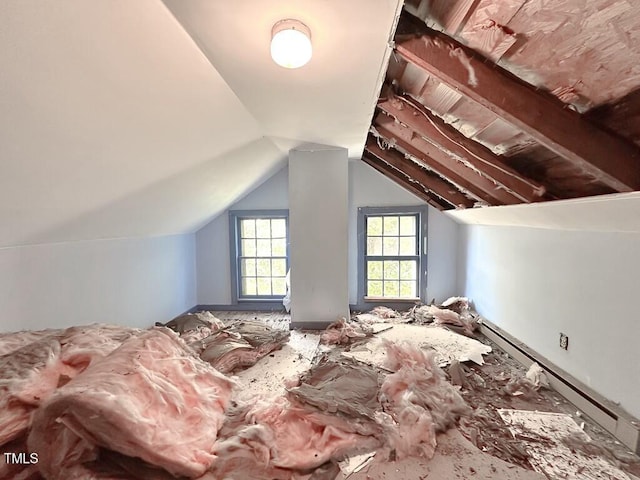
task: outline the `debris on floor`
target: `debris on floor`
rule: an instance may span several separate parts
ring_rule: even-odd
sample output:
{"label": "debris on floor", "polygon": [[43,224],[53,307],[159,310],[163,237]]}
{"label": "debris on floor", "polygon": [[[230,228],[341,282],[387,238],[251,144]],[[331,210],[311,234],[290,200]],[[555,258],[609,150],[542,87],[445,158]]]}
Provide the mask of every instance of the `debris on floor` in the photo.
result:
{"label": "debris on floor", "polygon": [[[347,479],[352,480],[468,480],[548,480],[543,474],[514,465],[487,454],[474,446],[455,429],[451,429],[444,433],[438,435],[438,446],[433,457],[428,460],[413,457],[391,462],[377,455],[374,459],[358,472],[351,474]],[[336,477],[342,480],[346,477]]]}
{"label": "debris on floor", "polygon": [[[224,420],[225,411],[230,400],[233,381],[190,354],[176,334],[165,328],[148,330],[126,340],[120,347],[100,361],[94,363],[64,386],[60,387],[34,414],[27,442],[30,452],[38,452],[38,467],[46,479],[93,478],[102,467],[93,463],[101,457],[102,449],[137,458],[151,465],[159,467],[176,476],[196,477],[204,474],[215,458],[209,447]],[[126,472],[125,465],[110,465],[115,469],[120,466]]]}
{"label": "debris on floor", "polygon": [[70,478],[86,480],[169,480],[173,479],[224,480],[299,480],[464,479],[539,480],[557,478],[635,480],[640,467],[638,458],[592,441],[567,414],[536,412],[564,405],[549,389],[543,369],[535,363],[527,372],[477,332],[478,318],[465,297],[454,297],[439,305],[421,305],[401,313],[383,306],[336,322],[323,332],[289,331],[288,321],[281,313],[259,315],[230,312],[219,318],[208,312],[184,315],[161,326],[144,331],[104,325],[0,335],[0,446],[3,452],[40,454],[38,464],[15,464],[0,457],[0,480],[60,480]]}
{"label": "debris on floor", "polygon": [[281,348],[264,357],[254,366],[236,373],[239,385],[235,392],[235,398],[241,402],[249,401],[256,397],[270,398],[284,395],[287,386],[298,383],[300,375],[308,371],[313,366],[313,361],[319,348],[320,338],[320,333],[314,332],[302,332],[294,330],[290,332],[289,341]]}
{"label": "debris on floor", "polygon": [[270,327],[257,320],[238,320],[225,323],[218,319],[209,312],[202,312],[194,314],[185,314],[165,324],[156,323],[156,326],[164,326],[178,333],[185,342],[199,355],[201,359],[209,363],[217,370],[223,373],[229,373],[252,366],[259,360],[273,351],[281,348],[289,340],[289,331]]}
{"label": "debris on floor", "polygon": [[377,452],[373,451],[362,454],[349,457],[339,463],[339,467],[341,471],[345,478],[349,478],[351,474],[356,473],[363,470],[374,458]]}
{"label": "debris on floor", "polygon": [[322,343],[329,345],[347,345],[355,341],[370,337],[373,333],[373,330],[369,324],[355,321],[351,321],[341,318],[327,327],[322,334],[321,339]]}
{"label": "debris on floor", "polygon": [[504,388],[507,393],[514,396],[524,395],[525,396],[531,396],[532,393],[542,388],[547,388],[549,384],[543,369],[538,364],[534,362],[527,372],[525,376],[517,378],[511,378]]}
{"label": "debris on floor", "polygon": [[519,410],[499,409],[499,414],[508,426],[513,436],[522,442],[529,457],[529,461],[535,470],[546,475],[550,480],[572,478],[578,478],[586,480],[599,480],[605,478],[609,480],[630,480],[629,476],[601,456],[594,456],[590,437],[583,431],[569,415],[557,413]]}
{"label": "debris on floor", "polygon": [[492,351],[491,347],[471,338],[463,336],[439,327],[428,325],[401,324],[393,324],[393,328],[379,332],[370,341],[353,346],[350,350],[343,353],[344,355],[372,365],[383,366],[386,360],[385,342],[407,342],[419,348],[435,350],[436,355],[436,361],[439,366],[443,367],[454,361],[464,362],[472,361],[480,365],[484,363],[483,356]]}

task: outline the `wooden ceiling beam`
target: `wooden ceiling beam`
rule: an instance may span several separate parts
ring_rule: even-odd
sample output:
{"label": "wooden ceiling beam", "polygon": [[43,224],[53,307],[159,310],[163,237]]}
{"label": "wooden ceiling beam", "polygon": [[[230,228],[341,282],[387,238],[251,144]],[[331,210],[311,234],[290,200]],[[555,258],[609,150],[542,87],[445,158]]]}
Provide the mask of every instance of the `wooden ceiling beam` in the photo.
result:
{"label": "wooden ceiling beam", "polygon": [[571,110],[550,94],[539,91],[453,39],[425,27],[421,36],[396,37],[396,51],[402,57],[493,112],[532,137],[541,144],[568,160],[603,183],[620,192],[640,190],[640,148],[598,127]]}
{"label": "wooden ceiling beam", "polygon": [[457,130],[432,113],[425,107],[409,97],[401,95],[395,95],[389,88],[379,102],[378,107],[383,111],[409,127],[440,149],[481,171],[487,176],[525,202],[532,202],[541,201],[546,191],[545,187],[538,183],[525,178],[504,162],[504,160],[479,143],[466,137]]}
{"label": "wooden ceiling beam", "polygon": [[501,205],[506,205],[522,203],[520,199],[496,184],[490,179],[484,176],[478,171],[457,160],[421,137],[415,135],[414,131],[398,123],[392,117],[380,112],[374,119],[373,127],[387,142],[391,144],[402,153],[407,154],[463,190],[468,192],[476,198],[492,206]]}
{"label": "wooden ceiling beam", "polygon": [[450,204],[426,191],[424,187],[412,181],[404,174],[366,151],[362,155],[362,160],[386,177],[393,181],[401,187],[412,193],[427,203],[440,211],[453,209],[454,205]]}
{"label": "wooden ceiling beam", "polygon": [[405,157],[402,153],[392,148],[386,149],[382,149],[373,135],[370,133],[365,146],[365,149],[370,155],[375,157],[408,176],[410,180],[416,181],[425,188],[429,190],[455,207],[469,208],[474,206],[474,201],[468,198],[453,185],[445,181],[436,174],[431,172]]}

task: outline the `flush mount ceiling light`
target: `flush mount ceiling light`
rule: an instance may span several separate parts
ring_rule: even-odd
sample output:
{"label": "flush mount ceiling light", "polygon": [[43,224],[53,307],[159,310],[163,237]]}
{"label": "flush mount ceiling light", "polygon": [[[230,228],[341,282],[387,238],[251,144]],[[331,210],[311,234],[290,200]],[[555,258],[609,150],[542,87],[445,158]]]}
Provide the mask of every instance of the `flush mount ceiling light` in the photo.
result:
{"label": "flush mount ceiling light", "polygon": [[278,21],[272,28],[271,55],[274,61],[280,66],[293,69],[298,68],[306,64],[311,58],[312,54],[311,33],[308,27],[298,20],[290,19]]}

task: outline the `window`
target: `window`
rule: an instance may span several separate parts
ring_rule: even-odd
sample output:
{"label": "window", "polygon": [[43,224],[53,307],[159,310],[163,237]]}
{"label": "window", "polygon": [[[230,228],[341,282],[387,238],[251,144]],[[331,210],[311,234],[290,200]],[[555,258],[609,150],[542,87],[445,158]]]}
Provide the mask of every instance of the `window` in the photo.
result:
{"label": "window", "polygon": [[359,208],[359,230],[361,241],[360,252],[361,278],[360,285],[361,299],[365,301],[382,301],[414,300],[422,299],[426,281],[426,263],[422,246],[426,235],[426,207],[381,208]]}
{"label": "window", "polygon": [[234,301],[251,300],[281,300],[286,292],[286,275],[288,268],[288,211],[230,211],[230,222],[232,253],[232,278],[235,286]]}

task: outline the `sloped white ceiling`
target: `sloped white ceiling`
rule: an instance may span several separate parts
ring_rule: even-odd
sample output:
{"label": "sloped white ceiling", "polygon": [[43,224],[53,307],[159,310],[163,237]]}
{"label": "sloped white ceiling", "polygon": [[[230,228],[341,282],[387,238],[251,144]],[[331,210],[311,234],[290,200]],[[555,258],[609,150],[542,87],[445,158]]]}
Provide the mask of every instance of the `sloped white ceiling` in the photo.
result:
{"label": "sloped white ceiling", "polygon": [[[312,141],[349,148],[351,156],[360,155],[389,53],[388,43],[402,2],[397,0],[303,0],[292,2],[273,0],[191,0],[187,2],[151,0],[2,0],[0,8],[0,247],[83,239],[171,234],[193,231],[271,175],[285,163],[289,148]],[[309,65],[294,71],[278,68],[269,58],[270,29],[275,21],[295,16],[311,27],[315,54]]]}

